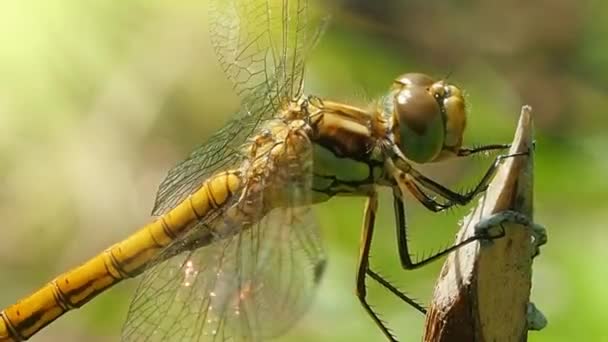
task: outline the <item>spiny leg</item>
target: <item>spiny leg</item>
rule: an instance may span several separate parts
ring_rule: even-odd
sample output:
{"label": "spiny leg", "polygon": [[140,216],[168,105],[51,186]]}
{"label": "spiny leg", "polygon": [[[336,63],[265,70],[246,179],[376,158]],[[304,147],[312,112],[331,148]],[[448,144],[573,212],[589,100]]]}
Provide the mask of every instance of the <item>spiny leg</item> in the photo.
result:
{"label": "spiny leg", "polygon": [[426,314],[426,309],[419,303],[415,300],[411,298],[396,287],[389,281],[379,274],[371,269],[368,264],[367,271],[367,275],[369,276],[400,299],[411,306],[415,309],[420,312],[424,315]]}
{"label": "spiny leg", "polygon": [[464,157],[480,153],[492,151],[501,150],[507,149],[511,147],[511,144],[489,144],[491,145],[485,145],[471,148],[467,148],[465,147],[458,149],[457,153],[455,154],[459,157]]}
{"label": "spiny leg", "polygon": [[[419,201],[424,207],[433,212],[439,212],[448,209],[456,204],[452,202],[441,203],[437,201],[424,192],[413,180],[412,177],[406,174],[405,178],[403,179],[403,183],[409,192],[413,195],[415,199]],[[396,194],[400,197],[400,192]],[[396,188],[394,191],[398,191]]]}
{"label": "spiny leg", "polygon": [[396,231],[399,257],[402,267],[409,270],[421,267],[450,253],[474,241],[482,239],[492,239],[502,237],[500,236],[489,236],[484,233],[470,237],[447,248],[421,260],[413,262],[409,250],[407,235],[407,225],[405,215],[404,204],[400,196],[394,193],[394,209],[396,221]]}
{"label": "spiny leg", "polygon": [[[467,204],[480,193],[486,190],[489,183],[504,160],[508,158],[526,155],[529,153],[527,152],[521,152],[505,155],[497,156],[492,164],[475,187],[471,190],[463,194],[453,191],[421,174],[421,173],[413,168],[411,168],[407,171],[419,184],[428,189],[443,197],[449,201],[445,206],[453,206],[454,204],[463,205]],[[405,176],[401,176],[401,178],[405,178]]]}
{"label": "spiny leg", "polygon": [[[452,190],[428,178],[412,167],[403,154],[395,145],[389,147],[386,151],[389,157],[386,161],[386,166],[389,172],[403,193],[406,193],[405,188],[424,206],[428,209],[434,212],[442,211],[456,205],[466,205],[477,195],[486,190],[488,185],[501,163],[507,158],[529,154],[525,152],[497,156],[477,185],[472,190],[462,194]],[[494,150],[498,150],[509,148],[511,144],[495,144],[482,146],[475,148],[461,148],[455,152],[457,157],[464,157],[483,152]],[[444,198],[447,201],[443,203],[437,201],[422,190],[420,186]]]}
{"label": "spiny leg", "polygon": [[427,310],[419,303],[413,299],[408,296],[393,285],[387,280],[385,279],[379,274],[368,268],[367,273],[370,277],[376,281],[385,288],[402,300],[411,306],[424,315],[426,315]]}
{"label": "spiny leg", "polygon": [[356,294],[365,310],[372,319],[388,339],[395,342],[397,341],[385,324],[374,311],[368,303],[366,298],[367,294],[366,281],[366,276],[369,269],[369,255],[373,236],[375,217],[378,201],[376,192],[374,191],[369,196],[367,200],[364,213],[364,217],[361,236],[360,249],[356,279]]}
{"label": "spiny leg", "polygon": [[[366,272],[370,277],[399,298],[403,301],[411,306],[424,315],[426,314],[426,309],[419,303],[415,300],[411,298],[400,290],[379,274],[371,269],[368,264]],[[373,225],[373,222],[370,223]]]}

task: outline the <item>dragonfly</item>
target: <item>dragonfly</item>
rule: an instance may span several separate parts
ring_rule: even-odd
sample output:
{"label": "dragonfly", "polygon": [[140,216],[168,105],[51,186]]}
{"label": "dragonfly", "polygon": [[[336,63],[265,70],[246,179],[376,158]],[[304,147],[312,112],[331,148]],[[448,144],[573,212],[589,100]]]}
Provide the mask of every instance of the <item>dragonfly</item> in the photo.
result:
{"label": "dragonfly", "polygon": [[322,33],[323,21],[313,17],[307,0],[209,0],[211,40],[221,66],[241,99],[241,108],[227,124],[170,171],[159,187],[151,222],[79,266],[60,275],[35,292],[0,312],[0,341],[25,341],[67,312],[80,307],[123,280],[140,276],[121,334],[122,341],[261,341],[284,335],[307,310],[325,271],[326,258],[312,206],[335,197],[358,196],[366,198],[355,287],[361,305],[389,341],[397,341],[367,300],[366,283],[373,280],[424,314],[425,310],[371,268],[369,259],[380,187],[392,190],[398,254],[404,269],[416,269],[468,243],[488,236],[475,236],[421,260],[413,260],[409,251],[404,200],[407,193],[434,213],[456,205],[465,205],[485,190],[504,156],[498,156],[471,191],[456,192],[423,175],[414,166],[508,148],[509,144],[493,144],[472,148],[462,147],[466,121],[466,105],[461,89],[445,80],[409,72],[395,78],[386,93],[366,109],[304,93],[305,62]]}

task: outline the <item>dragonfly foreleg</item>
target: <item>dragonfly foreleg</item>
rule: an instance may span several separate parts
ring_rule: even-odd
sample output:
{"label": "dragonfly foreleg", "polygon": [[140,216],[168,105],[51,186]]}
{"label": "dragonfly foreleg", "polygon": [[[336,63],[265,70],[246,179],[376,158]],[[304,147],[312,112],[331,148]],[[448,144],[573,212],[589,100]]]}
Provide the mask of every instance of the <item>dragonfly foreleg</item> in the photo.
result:
{"label": "dragonfly foreleg", "polygon": [[[456,204],[453,202],[449,202],[441,203],[436,201],[434,197],[431,197],[422,190],[413,180],[411,176],[407,175],[403,183],[409,191],[424,207],[433,212],[439,212],[447,209],[451,207]],[[399,191],[397,188],[393,191]],[[397,193],[400,195],[400,192]]]}
{"label": "dragonfly foreleg", "polygon": [[480,153],[488,152],[492,151],[501,150],[507,149],[511,147],[511,144],[489,144],[491,145],[486,145],[470,148],[462,148],[462,147],[457,150],[456,155],[459,157],[464,157]]}
{"label": "dragonfly foreleg", "polygon": [[[425,176],[413,168],[409,168],[406,173],[410,175],[423,187],[445,198],[448,202],[442,205],[448,207],[455,205],[466,205],[479,194],[485,191],[499,167],[506,159],[514,157],[528,155],[528,151],[497,156],[491,166],[487,170],[481,179],[473,189],[464,193],[460,193],[452,190]],[[406,175],[398,175],[402,179],[407,179]]]}

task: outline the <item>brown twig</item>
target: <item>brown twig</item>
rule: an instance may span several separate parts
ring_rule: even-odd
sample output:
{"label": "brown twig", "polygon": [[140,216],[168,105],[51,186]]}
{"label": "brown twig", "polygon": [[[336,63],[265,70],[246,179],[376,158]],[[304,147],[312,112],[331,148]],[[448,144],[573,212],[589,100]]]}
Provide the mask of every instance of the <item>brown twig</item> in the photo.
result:
{"label": "brown twig", "polygon": [[[426,317],[424,338],[424,342],[484,341],[526,341],[528,328],[527,314],[531,285],[533,245],[530,230],[513,223],[504,223],[504,227],[506,235],[499,239],[470,244],[451,254],[446,261],[436,285],[431,306]],[[531,221],[533,212],[533,131],[530,107],[524,105],[510,153],[531,151],[529,155],[509,158],[503,164],[486,192],[472,212],[465,218],[464,223],[457,235],[458,242],[475,234],[475,225],[489,215],[509,210],[525,214]]]}

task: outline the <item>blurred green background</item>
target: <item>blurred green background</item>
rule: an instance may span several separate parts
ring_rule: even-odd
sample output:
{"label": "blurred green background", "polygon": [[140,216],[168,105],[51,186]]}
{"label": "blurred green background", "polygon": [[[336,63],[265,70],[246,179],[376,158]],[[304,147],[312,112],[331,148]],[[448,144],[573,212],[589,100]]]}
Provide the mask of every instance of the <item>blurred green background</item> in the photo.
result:
{"label": "blurred green background", "polygon": [[[34,290],[59,273],[77,265],[147,222],[157,186],[169,169],[218,128],[238,106],[238,100],[221,71],[209,43],[206,0],[48,1],[0,1],[0,248],[0,309]],[[606,209],[608,205],[608,159],[604,156],[608,142],[608,20],[608,2],[598,0],[482,1],[380,1],[354,0],[325,4],[335,15],[310,61],[307,79],[308,93],[364,106],[388,88],[393,78],[404,72],[421,71],[440,78],[445,76],[466,90],[469,107],[469,124],[465,139],[467,144],[510,142],[521,105],[530,103],[534,107],[537,138],[535,201],[535,220],[549,228],[549,243],[534,264],[533,300],[550,320],[545,331],[530,333],[529,341],[608,341],[608,290]],[[329,257],[328,271],[310,311],[282,341],[383,341],[383,336],[364,312],[353,293],[363,199],[335,199],[317,209]],[[117,341],[136,279],[120,285],[40,332],[33,341]],[[389,194],[383,190],[372,263],[405,291],[428,303],[441,262],[419,271],[402,272],[398,264]],[[409,200],[408,215],[416,252],[421,253],[449,244],[467,207],[444,214],[431,214]],[[371,300],[403,342],[420,340],[424,318],[399,301],[372,286]],[[442,163],[424,170],[437,179],[455,188],[471,186],[491,160],[479,159]]]}

